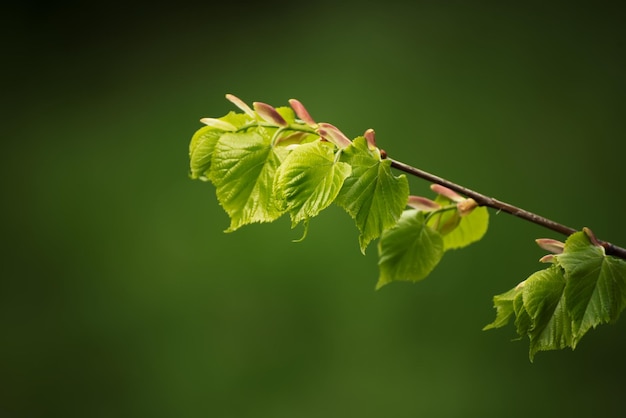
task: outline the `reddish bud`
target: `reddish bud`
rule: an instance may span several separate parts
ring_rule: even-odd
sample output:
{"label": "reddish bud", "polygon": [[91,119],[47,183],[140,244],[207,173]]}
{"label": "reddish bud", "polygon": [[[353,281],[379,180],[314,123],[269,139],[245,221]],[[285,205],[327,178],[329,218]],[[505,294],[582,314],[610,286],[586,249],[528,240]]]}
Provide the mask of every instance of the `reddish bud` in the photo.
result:
{"label": "reddish bud", "polygon": [[306,109],[302,103],[296,99],[290,99],[289,102],[290,105],[296,114],[303,122],[312,127],[316,126],[315,122]]}
{"label": "reddish bud", "polygon": [[364,138],[366,139],[368,146],[370,149],[374,149],[378,147],[376,147],[375,136],[375,132],[374,130],[370,128],[371,129],[366,130],[364,134]]}
{"label": "reddish bud", "polygon": [[562,254],[565,244],[562,242],[554,239],[546,238],[536,239],[535,241],[541,248],[554,254]]}
{"label": "reddish bud", "polygon": [[602,245],[597,238],[593,232],[587,227],[583,227],[583,231],[589,239],[591,243],[595,246],[599,246],[602,247]]}
{"label": "reddish bud", "polygon": [[226,99],[233,103],[236,106],[245,113],[252,118],[255,118],[255,115],[253,111],[247,104],[237,97],[231,94],[226,94]]}
{"label": "reddish bud", "polygon": [[555,259],[555,254],[549,254],[544,256],[539,259],[539,262],[544,263],[553,263]]}
{"label": "reddish bud", "polygon": [[286,121],[278,112],[274,107],[268,104],[260,102],[253,102],[254,109],[259,116],[269,123],[273,123],[279,126],[287,126],[288,124]]}
{"label": "reddish bud", "polygon": [[206,124],[206,125],[220,130],[227,131],[235,131],[237,128],[233,125],[228,122],[213,118],[202,118],[199,122]]}
{"label": "reddish bud", "polygon": [[469,214],[477,207],[478,207],[478,203],[473,199],[471,198],[467,198],[457,203],[457,208],[459,212],[460,216],[465,216]]}
{"label": "reddish bud", "polygon": [[439,184],[432,184],[430,187],[432,191],[441,195],[449,199],[454,202],[458,203],[464,200],[465,200],[465,198],[454,191],[446,187]]}
{"label": "reddish bud", "polygon": [[320,136],[324,139],[329,141],[333,143],[340,148],[344,148],[350,145],[351,143],[350,139],[337,128],[333,125],[328,123],[318,123],[318,132]]}
{"label": "reddish bud", "polygon": [[415,196],[411,195],[408,199],[407,205],[413,208],[418,210],[427,212],[437,210],[441,208],[439,204],[427,198],[419,196]]}

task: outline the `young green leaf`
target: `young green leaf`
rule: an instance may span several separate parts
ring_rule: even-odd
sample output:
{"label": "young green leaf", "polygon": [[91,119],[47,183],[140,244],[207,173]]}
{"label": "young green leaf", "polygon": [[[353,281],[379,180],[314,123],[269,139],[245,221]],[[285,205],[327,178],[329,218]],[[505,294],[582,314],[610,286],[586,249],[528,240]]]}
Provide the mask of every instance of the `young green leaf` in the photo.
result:
{"label": "young green leaf", "polygon": [[502,294],[494,296],[493,299],[494,307],[497,311],[495,320],[491,323],[485,326],[483,330],[493,329],[502,327],[508,324],[511,318],[515,317],[514,301],[518,295],[522,294],[522,286],[521,284],[516,287]]}
{"label": "young green leaf", "polygon": [[456,204],[452,203],[449,199],[439,196],[434,201],[444,207],[449,207],[435,212],[434,212],[427,218],[427,225],[434,229],[444,236],[448,234],[458,227],[462,219],[459,212],[456,208]]}
{"label": "young green leaf", "polygon": [[444,253],[442,236],[437,231],[426,225],[424,212],[411,209],[403,212],[396,226],[383,232],[378,244],[379,256],[379,279],[377,285],[377,289],[393,281],[411,281],[415,282],[423,279],[436,267]]}
{"label": "young green leaf", "polygon": [[518,330],[527,332],[530,339],[530,350],[529,354],[531,362],[538,351],[561,349],[572,345],[572,336],[571,319],[567,310],[564,292],[566,281],[561,268],[553,263],[549,268],[536,272],[527,279],[523,288],[523,303],[532,325],[526,329]]}
{"label": "young green leaf", "polygon": [[573,345],[574,347],[586,332],[600,324],[615,321],[626,305],[626,262],[621,259],[605,255],[604,248],[592,244],[584,232],[577,232],[567,239],[563,253],[557,256],[558,263],[563,267],[568,279],[565,294],[571,316],[574,333]]}
{"label": "young green leaf", "polygon": [[[539,351],[562,349],[568,347],[575,349],[578,343],[587,332],[598,325],[615,321],[626,306],[626,261],[605,254],[604,248],[593,244],[584,232],[578,232],[571,235],[566,241],[562,253],[553,255],[554,263],[548,268],[535,273],[515,288],[501,295],[494,297],[494,305],[497,311],[496,320],[483,329],[489,329],[501,327],[509,321],[513,313],[516,317],[515,323],[520,337],[527,335],[530,340],[530,360]],[[511,302],[514,309],[511,313]]]}
{"label": "young green leaf", "polygon": [[351,167],[347,163],[336,161],[334,145],[328,142],[316,141],[296,146],[286,157],[276,172],[273,188],[280,210],[289,212],[293,228],[299,223],[315,216],[333,202],[338,194],[346,178],[350,175]]}
{"label": "young green leaf", "polygon": [[[443,237],[445,251],[449,250],[462,248],[482,239],[488,228],[489,218],[489,214],[486,207],[476,207],[469,213],[465,215],[461,215],[460,211],[455,208],[435,213],[429,217],[427,224],[441,233]],[[434,201],[443,207],[455,206],[458,202],[453,201],[447,197],[438,194]]]}
{"label": "young green leaf", "polygon": [[443,236],[444,246],[444,251],[455,249],[462,248],[480,240],[481,240],[487,231],[489,220],[489,214],[486,207],[477,207],[470,213],[461,217],[460,221],[455,228]]}
{"label": "young green leaf", "polygon": [[215,146],[218,140],[226,131],[224,127],[228,127],[236,129],[241,127],[252,120],[248,115],[236,113],[231,111],[226,115],[218,119],[205,118],[200,120],[210,124],[197,130],[192,137],[189,147],[190,169],[190,178],[195,179],[208,180],[208,175]]}
{"label": "young green leaf", "polygon": [[360,232],[359,241],[361,250],[364,254],[366,248],[371,241],[379,237],[383,231],[392,227],[396,224],[406,205],[409,193],[408,181],[404,175],[394,176],[391,171],[391,160],[381,160],[379,154],[369,149],[365,137],[357,137],[352,144],[343,150],[341,160],[352,166],[352,173],[345,181],[336,201],[355,221]]}
{"label": "young green leaf", "polygon": [[246,224],[258,222],[270,222],[281,216],[283,212],[277,207],[273,198],[272,188],[275,174],[280,164],[282,148],[276,148],[271,145],[271,134],[261,128],[256,131],[248,133],[226,133],[221,136],[215,146],[209,174],[209,178],[215,186],[218,200],[232,220],[227,232],[233,231]]}
{"label": "young green leaf", "polygon": [[215,145],[224,131],[216,129],[210,126],[204,126],[196,131],[192,137],[189,148],[190,168],[190,177],[193,179],[207,180],[207,178]]}

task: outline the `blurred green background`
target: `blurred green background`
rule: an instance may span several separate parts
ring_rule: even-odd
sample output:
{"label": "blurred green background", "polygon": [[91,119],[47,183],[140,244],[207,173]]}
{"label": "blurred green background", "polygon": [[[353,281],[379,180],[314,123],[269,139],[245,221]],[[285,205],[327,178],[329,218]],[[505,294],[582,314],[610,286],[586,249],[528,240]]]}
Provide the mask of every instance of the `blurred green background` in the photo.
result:
{"label": "blurred green background", "polygon": [[[419,284],[395,283],[376,291],[377,263],[375,242],[364,256],[359,252],[356,227],[345,213],[334,206],[312,221],[306,241],[295,244],[302,230],[291,230],[286,217],[270,225],[252,225],[227,235],[228,218],[216,201],[212,185],[188,179],[188,142],[202,117],[219,117],[234,109],[224,94],[280,106],[297,97],[318,121],[333,122],[352,138],[373,127],[380,145],[390,156],[576,228],[591,227],[600,238],[626,246],[623,177],[623,145],[626,134],[626,37],[621,10],[602,4],[575,5],[551,2],[389,2],[223,3],[218,9],[204,3],[147,4],[15,3],[2,12],[3,77],[2,148],[2,282],[0,308],[0,416],[7,417],[505,417],[623,417],[623,377],[626,370],[626,318],[588,333],[576,350],[540,353],[529,363],[527,340],[512,342],[513,327],[483,333],[480,328],[493,320],[492,296],[510,288],[543,266],[536,261],[543,255],[533,239],[560,236],[510,216],[493,212],[487,237],[467,249],[448,253],[432,275]],[[410,179],[411,193],[432,196],[425,181]]]}

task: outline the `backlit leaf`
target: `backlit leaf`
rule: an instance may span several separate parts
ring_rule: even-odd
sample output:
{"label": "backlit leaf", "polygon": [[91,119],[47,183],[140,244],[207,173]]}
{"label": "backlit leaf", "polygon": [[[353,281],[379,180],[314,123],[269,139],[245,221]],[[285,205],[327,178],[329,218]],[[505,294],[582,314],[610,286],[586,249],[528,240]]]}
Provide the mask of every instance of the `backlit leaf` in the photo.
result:
{"label": "backlit leaf", "polygon": [[[189,147],[190,169],[190,178],[195,179],[208,180],[208,174],[215,146],[218,140],[226,131],[210,126],[203,126],[195,132],[191,139]],[[218,120],[226,122],[226,124],[236,128],[240,128],[252,120],[247,115],[230,112]]]}
{"label": "backlit leaf", "polygon": [[[467,215],[461,216],[456,207],[441,212],[435,213],[429,218],[427,223],[442,234],[444,243],[444,251],[448,250],[462,248],[482,239],[488,228],[489,218],[489,214],[486,207],[478,207],[474,209]],[[450,206],[456,206],[456,203],[444,196],[438,195],[434,201],[443,207]]]}
{"label": "backlit leaf", "polygon": [[302,221],[306,221],[310,218],[315,216],[333,202],[338,194],[345,180],[349,175],[351,171],[350,165],[343,162],[335,161],[335,149],[333,144],[327,142],[317,141],[297,146],[287,156],[278,169],[274,183],[274,193],[278,201],[281,210],[289,212],[293,227]]}
{"label": "backlit leaf", "polygon": [[391,160],[381,160],[378,152],[369,149],[365,138],[359,136],[342,152],[341,159],[352,166],[352,172],[345,182],[336,200],[337,204],[346,210],[355,221],[360,233],[359,240],[361,251],[364,252],[369,243],[380,236],[383,231],[392,227],[396,224],[406,205],[409,193],[408,182],[405,175],[395,176],[391,171]]}
{"label": "backlit leaf", "polygon": [[193,179],[198,179],[207,180],[208,174],[215,145],[220,137],[225,132],[209,126],[204,126],[195,132],[190,143],[189,151],[190,165],[190,177]]}
{"label": "backlit leaf", "polygon": [[476,207],[472,212],[467,215],[463,216],[457,226],[447,234],[443,235],[444,246],[444,250],[457,249],[467,246],[482,239],[486,232],[487,232],[489,220],[489,214],[486,207]]}
{"label": "backlit leaf", "polygon": [[377,289],[393,281],[410,281],[415,282],[423,279],[436,267],[444,253],[442,237],[438,232],[425,224],[424,212],[412,209],[404,211],[396,226],[383,232],[378,244],[379,258],[378,266],[380,271]]}
{"label": "backlit leaf", "polygon": [[227,232],[233,231],[246,224],[258,222],[270,222],[278,218],[283,212],[277,207],[273,198],[272,187],[275,173],[281,161],[281,154],[285,149],[272,147],[270,134],[262,130],[249,133],[226,133],[222,135],[215,145],[209,176],[216,188],[217,199],[231,218],[231,224]]}

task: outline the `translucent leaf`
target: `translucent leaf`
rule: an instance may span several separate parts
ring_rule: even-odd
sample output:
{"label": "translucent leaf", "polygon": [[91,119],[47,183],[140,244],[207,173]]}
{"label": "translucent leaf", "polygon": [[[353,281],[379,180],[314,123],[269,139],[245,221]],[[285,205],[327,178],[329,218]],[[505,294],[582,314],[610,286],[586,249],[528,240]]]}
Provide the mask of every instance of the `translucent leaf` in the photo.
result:
{"label": "translucent leaf", "polygon": [[567,239],[563,253],[557,256],[557,261],[565,270],[568,280],[568,284],[565,291],[569,311],[572,317],[573,327],[575,336],[574,341],[574,347],[586,332],[600,324],[616,320],[626,304],[626,262],[621,259],[605,255],[604,248],[592,244],[584,232],[579,232],[572,235]]}
{"label": "translucent leaf", "polygon": [[438,195],[434,201],[443,207],[450,207],[449,209],[435,212],[428,217],[427,224],[432,228],[438,231],[440,234],[445,235],[451,232],[458,226],[462,219],[456,207],[456,204],[444,196]]}
{"label": "translucent leaf", "polygon": [[412,209],[404,211],[395,227],[383,232],[378,244],[379,256],[379,269],[380,273],[377,288],[393,281],[411,281],[415,282],[423,279],[435,268],[444,253],[442,235],[425,224],[424,212]]}
{"label": "translucent leaf", "polygon": [[351,167],[347,163],[335,161],[334,145],[327,142],[317,141],[297,146],[287,156],[277,171],[274,183],[274,193],[279,203],[281,210],[289,212],[292,223],[292,227],[315,216],[332,203],[338,194],[346,178],[350,175]]}
{"label": "translucent leaf", "polygon": [[383,231],[392,227],[396,224],[406,205],[409,193],[408,181],[404,175],[394,176],[391,171],[391,160],[381,160],[379,155],[369,149],[365,138],[359,136],[342,152],[341,159],[352,166],[352,173],[345,181],[336,201],[355,221],[360,233],[359,240],[361,251],[364,252],[369,243],[380,236]]}
{"label": "translucent leaf", "polygon": [[486,207],[477,207],[472,212],[465,216],[461,217],[460,221],[456,227],[448,233],[443,236],[444,246],[444,250],[456,249],[464,247],[482,239],[486,232],[487,232],[489,220],[489,214]]}
{"label": "translucent leaf", "polygon": [[284,106],[280,107],[277,107],[276,110],[285,120],[288,124],[294,124],[295,122],[295,115],[294,111],[290,107]]}
{"label": "translucent leaf", "polygon": [[196,131],[192,137],[189,148],[190,168],[190,177],[193,179],[201,179],[206,180],[214,149],[218,139],[225,132],[209,126],[204,126]]}
{"label": "translucent leaf", "polygon": [[[190,169],[190,178],[195,179],[208,180],[208,174],[215,146],[218,140],[226,131],[211,126],[203,126],[195,132],[191,139],[189,147]],[[227,123],[235,128],[239,128],[252,121],[247,115],[230,112],[228,114],[218,119]]]}
{"label": "translucent leaf", "polygon": [[209,176],[216,188],[217,199],[231,218],[231,224],[227,232],[233,231],[246,224],[257,222],[270,222],[276,219],[283,213],[275,204],[272,192],[272,187],[276,170],[280,164],[281,158],[279,154],[284,149],[271,147],[271,136],[262,129],[257,132],[245,133],[226,133],[222,135],[215,145]]}
{"label": "translucent leaf", "polygon": [[[433,214],[428,220],[428,225],[439,231],[443,237],[445,251],[449,250],[462,248],[482,239],[488,228],[489,218],[489,214],[486,207],[477,207],[468,214],[464,216],[460,215],[459,211],[455,208]],[[456,205],[457,203],[439,194],[434,201],[443,207]]]}

